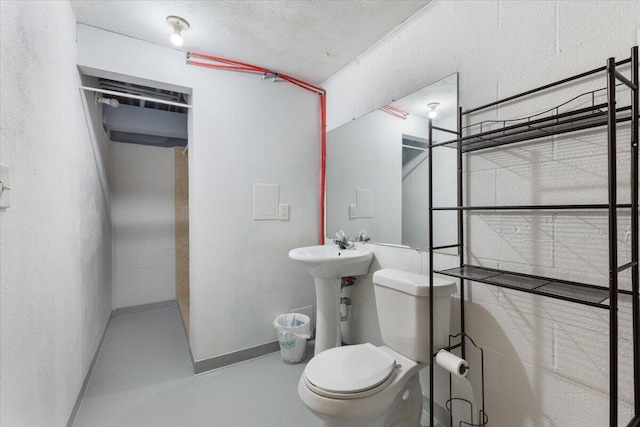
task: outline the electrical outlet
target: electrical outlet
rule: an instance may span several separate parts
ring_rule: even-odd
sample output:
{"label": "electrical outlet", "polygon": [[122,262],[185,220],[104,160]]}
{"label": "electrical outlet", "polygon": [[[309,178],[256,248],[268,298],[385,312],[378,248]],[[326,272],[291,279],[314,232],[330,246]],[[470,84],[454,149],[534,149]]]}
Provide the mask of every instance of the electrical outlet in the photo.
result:
{"label": "electrical outlet", "polygon": [[279,207],[279,219],[282,220],[289,220],[289,205],[287,204],[280,204]]}

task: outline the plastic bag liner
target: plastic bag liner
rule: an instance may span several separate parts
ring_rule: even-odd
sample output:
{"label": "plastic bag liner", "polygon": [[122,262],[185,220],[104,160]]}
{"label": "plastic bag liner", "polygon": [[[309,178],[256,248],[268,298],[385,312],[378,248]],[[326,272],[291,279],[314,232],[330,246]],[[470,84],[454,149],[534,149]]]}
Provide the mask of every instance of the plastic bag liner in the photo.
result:
{"label": "plastic bag liner", "polygon": [[296,363],[304,360],[307,339],[311,337],[310,322],[310,318],[304,314],[298,313],[286,313],[278,316],[273,322],[274,327],[276,328],[280,347],[282,360],[286,363]]}

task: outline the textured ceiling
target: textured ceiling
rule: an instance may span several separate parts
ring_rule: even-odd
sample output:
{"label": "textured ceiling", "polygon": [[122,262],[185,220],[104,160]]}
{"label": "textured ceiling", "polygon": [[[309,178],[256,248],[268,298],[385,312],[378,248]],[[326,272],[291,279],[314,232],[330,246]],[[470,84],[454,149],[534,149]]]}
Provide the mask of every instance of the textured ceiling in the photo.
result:
{"label": "textured ceiling", "polygon": [[292,75],[315,84],[321,83],[375,43],[428,3],[428,0],[412,1],[301,1],[134,1],[70,1],[78,22],[167,47],[173,47],[169,39],[172,30],[166,22],[167,15],[179,15],[191,23],[191,29],[183,34],[185,42],[181,50],[207,53],[247,62]]}
{"label": "textured ceiling", "polygon": [[428,118],[429,109],[426,104],[438,102],[439,104],[436,109],[439,118],[444,118],[453,116],[457,114],[458,104],[458,79],[455,73],[441,80],[427,86],[390,104],[419,117]]}

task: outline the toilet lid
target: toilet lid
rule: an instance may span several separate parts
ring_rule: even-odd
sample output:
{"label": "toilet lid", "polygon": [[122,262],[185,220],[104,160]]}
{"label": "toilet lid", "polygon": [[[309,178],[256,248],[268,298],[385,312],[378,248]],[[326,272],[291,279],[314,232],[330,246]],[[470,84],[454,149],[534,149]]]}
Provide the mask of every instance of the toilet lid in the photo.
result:
{"label": "toilet lid", "polygon": [[312,358],[305,368],[304,375],[307,380],[316,387],[329,392],[340,393],[355,393],[375,387],[385,381],[393,374],[396,363],[392,356],[369,343],[340,347],[324,351]]}

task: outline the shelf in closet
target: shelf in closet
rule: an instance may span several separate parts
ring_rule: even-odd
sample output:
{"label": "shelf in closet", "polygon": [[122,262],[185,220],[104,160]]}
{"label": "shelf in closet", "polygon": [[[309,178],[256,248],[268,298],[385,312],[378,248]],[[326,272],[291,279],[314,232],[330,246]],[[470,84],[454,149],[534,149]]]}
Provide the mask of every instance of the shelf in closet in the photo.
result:
{"label": "shelf in closet", "polygon": [[[593,285],[508,271],[469,265],[443,270],[434,270],[435,273],[515,290],[600,308],[608,309],[609,288]],[[631,295],[631,291],[619,290],[621,294]]]}

